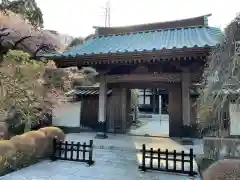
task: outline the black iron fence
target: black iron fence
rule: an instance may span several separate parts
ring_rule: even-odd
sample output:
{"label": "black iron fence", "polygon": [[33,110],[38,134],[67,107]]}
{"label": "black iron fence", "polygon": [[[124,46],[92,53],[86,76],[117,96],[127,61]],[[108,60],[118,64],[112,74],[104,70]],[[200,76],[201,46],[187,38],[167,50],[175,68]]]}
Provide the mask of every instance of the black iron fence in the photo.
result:
{"label": "black iron fence", "polygon": [[88,164],[90,166],[94,164],[93,157],[93,140],[90,140],[88,145],[86,142],[85,142],[81,144],[80,142],[76,142],[70,141],[72,142],[67,141],[63,142],[64,141],[58,141],[55,139],[53,139],[53,146],[52,161],[60,160],[64,160],[80,162],[84,162]]}
{"label": "black iron fence", "polygon": [[142,171],[153,170],[171,172],[176,173],[187,174],[190,176],[194,176],[198,174],[194,169],[193,164],[194,166],[194,158],[193,149],[190,149],[190,152],[187,153],[183,151],[177,153],[175,149],[173,152],[168,151],[168,149],[164,150],[166,151],[161,151],[161,149],[153,150],[153,147],[148,150],[146,149],[146,145],[144,144],[143,143],[141,153],[142,151],[142,163],[139,167]]}

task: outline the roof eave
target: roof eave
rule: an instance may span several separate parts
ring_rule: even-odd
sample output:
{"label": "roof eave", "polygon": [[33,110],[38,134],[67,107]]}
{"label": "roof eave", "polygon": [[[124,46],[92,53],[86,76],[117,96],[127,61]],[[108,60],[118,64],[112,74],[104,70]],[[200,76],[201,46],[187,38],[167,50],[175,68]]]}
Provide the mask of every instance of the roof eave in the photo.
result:
{"label": "roof eave", "polygon": [[106,54],[102,54],[84,55],[72,57],[73,56],[62,57],[58,57],[54,59],[53,59],[58,67],[84,66],[88,65],[107,64],[123,63],[129,62],[132,61],[147,61],[155,59],[153,58],[160,59],[173,59],[193,57],[203,57],[208,56],[210,52],[212,47],[207,47],[209,48],[189,48],[170,50],[161,51],[141,52],[116,53]]}
{"label": "roof eave", "polygon": [[160,50],[142,51],[132,51],[134,52],[127,51],[123,52],[107,53],[92,54],[88,54],[72,56],[71,55],[67,56],[55,56],[54,60],[55,59],[70,58],[82,58],[82,59],[94,57],[107,57],[112,56],[110,57],[118,56],[122,56],[136,54],[160,54],[158,55],[169,54],[178,55],[178,53],[186,53],[186,55],[190,52],[196,52],[207,51],[211,51],[212,48],[214,48],[214,46],[208,46],[204,47],[198,47],[186,48],[182,48],[164,49]]}

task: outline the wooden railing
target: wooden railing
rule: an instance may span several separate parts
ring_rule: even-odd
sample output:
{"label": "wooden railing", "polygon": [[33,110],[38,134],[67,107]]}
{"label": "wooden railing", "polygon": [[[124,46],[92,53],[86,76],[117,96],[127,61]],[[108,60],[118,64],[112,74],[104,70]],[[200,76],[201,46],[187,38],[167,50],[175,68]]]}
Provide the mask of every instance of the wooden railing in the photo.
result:
{"label": "wooden railing", "polygon": [[[193,148],[192,150],[191,148],[189,153],[183,152],[185,151],[177,152],[175,150],[171,152],[167,149],[163,151],[161,149],[153,150],[153,147],[148,150],[146,149],[146,145],[144,144],[143,143],[141,153],[142,151],[142,163],[139,167],[142,171],[153,170],[171,172],[176,173],[187,174],[190,176],[194,176],[198,174],[194,169],[193,165],[194,163],[194,159]],[[189,164],[189,167],[185,166]],[[177,166],[180,165],[180,167]]]}
{"label": "wooden railing", "polygon": [[61,160],[75,161],[80,162],[84,162],[88,164],[90,166],[94,164],[93,157],[93,140],[90,140],[88,145],[86,142],[85,142],[81,144],[80,142],[76,142],[70,141],[72,142],[64,141],[66,142],[60,141],[55,140],[57,139],[53,139],[53,150],[51,158],[52,158],[52,161]]}

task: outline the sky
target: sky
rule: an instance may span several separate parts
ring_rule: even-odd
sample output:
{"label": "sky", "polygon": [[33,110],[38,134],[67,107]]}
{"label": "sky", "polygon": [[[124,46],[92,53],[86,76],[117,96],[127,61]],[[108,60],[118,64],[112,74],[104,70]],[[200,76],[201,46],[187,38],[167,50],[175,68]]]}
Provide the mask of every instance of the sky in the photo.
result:
{"label": "sky", "polygon": [[[209,26],[224,28],[227,24],[231,22],[240,10],[240,0],[186,0],[114,0],[110,0],[110,26],[120,26],[150,23],[168,21],[194,17],[209,14],[213,14],[209,19]],[[36,0],[43,13],[44,23],[45,29],[53,30],[76,37],[84,37],[94,32],[93,26],[105,26],[105,9],[107,0]]]}

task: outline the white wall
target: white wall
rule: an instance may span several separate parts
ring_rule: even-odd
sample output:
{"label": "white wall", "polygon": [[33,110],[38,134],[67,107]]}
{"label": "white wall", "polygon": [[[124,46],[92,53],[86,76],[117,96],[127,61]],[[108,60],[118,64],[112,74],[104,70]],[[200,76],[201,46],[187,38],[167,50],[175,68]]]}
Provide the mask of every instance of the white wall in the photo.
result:
{"label": "white wall", "polygon": [[230,116],[230,135],[240,135],[240,105],[236,104],[230,104],[229,108]]}
{"label": "white wall", "polygon": [[56,107],[53,111],[53,125],[57,126],[74,127],[80,127],[80,111],[81,103],[79,102],[74,103],[70,102],[65,102],[67,103],[62,104],[58,107]]}

